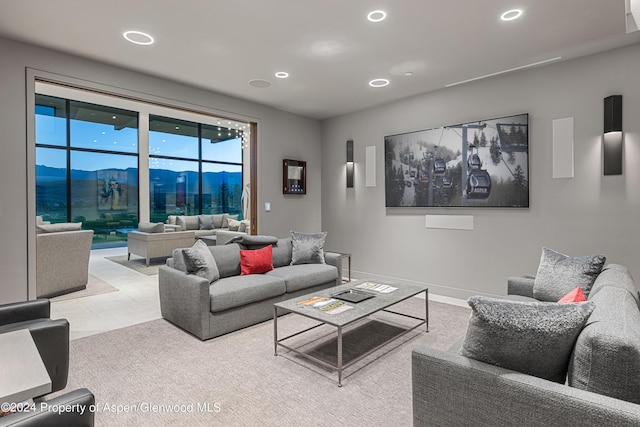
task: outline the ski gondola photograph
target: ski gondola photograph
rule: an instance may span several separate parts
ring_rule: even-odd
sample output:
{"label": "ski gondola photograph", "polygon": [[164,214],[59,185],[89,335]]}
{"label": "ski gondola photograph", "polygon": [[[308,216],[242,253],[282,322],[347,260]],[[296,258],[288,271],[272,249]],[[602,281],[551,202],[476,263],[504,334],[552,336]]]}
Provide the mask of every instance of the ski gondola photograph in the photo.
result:
{"label": "ski gondola photograph", "polygon": [[385,183],[386,207],[529,207],[528,114],[515,115],[387,136],[385,138]]}

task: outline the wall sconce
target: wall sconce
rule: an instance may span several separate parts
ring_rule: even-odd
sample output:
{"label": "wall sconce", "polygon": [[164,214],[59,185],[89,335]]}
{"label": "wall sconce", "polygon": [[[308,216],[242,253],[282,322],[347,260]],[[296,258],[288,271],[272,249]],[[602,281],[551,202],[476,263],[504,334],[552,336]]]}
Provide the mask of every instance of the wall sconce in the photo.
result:
{"label": "wall sconce", "polygon": [[348,140],[346,143],[346,188],[354,188],[354,168],[353,145],[353,140]]}
{"label": "wall sconce", "polygon": [[604,99],[604,124],[603,147],[603,157],[604,175],[622,175],[623,142],[622,123],[622,95],[612,95]]}

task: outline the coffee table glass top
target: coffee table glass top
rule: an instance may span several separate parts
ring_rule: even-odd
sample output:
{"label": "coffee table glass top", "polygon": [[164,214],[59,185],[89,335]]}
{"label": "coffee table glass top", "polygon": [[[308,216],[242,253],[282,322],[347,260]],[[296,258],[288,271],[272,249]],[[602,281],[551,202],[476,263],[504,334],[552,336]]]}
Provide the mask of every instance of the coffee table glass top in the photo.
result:
{"label": "coffee table glass top", "polygon": [[[344,326],[361,319],[392,305],[423,292],[429,288],[425,285],[389,283],[375,281],[375,283],[387,285],[396,288],[393,292],[385,293],[358,288],[357,286],[367,281],[360,280],[319,291],[285,301],[273,304],[278,308],[283,309],[335,326]],[[332,295],[351,289],[375,295],[373,297],[357,303],[344,301],[344,304],[351,306],[348,310],[335,314],[331,314],[311,305],[304,305],[299,303],[314,297],[336,298]]]}

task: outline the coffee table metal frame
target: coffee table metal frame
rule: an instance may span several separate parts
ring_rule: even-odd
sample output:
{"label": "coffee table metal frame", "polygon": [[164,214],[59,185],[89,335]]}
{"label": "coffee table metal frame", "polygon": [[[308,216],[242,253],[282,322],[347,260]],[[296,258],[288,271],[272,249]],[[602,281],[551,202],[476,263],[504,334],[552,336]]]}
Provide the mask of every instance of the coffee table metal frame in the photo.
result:
{"label": "coffee table metal frame", "polygon": [[[357,303],[350,303],[354,308],[341,313],[332,315],[313,307],[297,304],[301,301],[315,296],[328,297],[341,291],[353,288],[363,281],[358,281],[274,304],[274,355],[278,356],[278,345],[303,357],[330,369],[336,369],[338,374],[338,387],[342,386],[343,371],[350,366],[397,339],[425,324],[426,333],[429,331],[429,308],[428,287],[414,284],[413,285],[384,283],[399,288],[395,291],[387,294],[372,292],[376,297]],[[379,345],[345,364],[343,362],[343,333],[345,328],[378,312],[385,312],[421,321],[416,325],[407,329],[396,336]],[[303,352],[284,343],[287,340],[327,324],[337,328],[337,364],[333,365]],[[308,328],[279,339],[277,322],[278,318],[278,309],[285,310],[321,322]],[[422,318],[386,309],[422,292],[425,292],[425,317]]]}

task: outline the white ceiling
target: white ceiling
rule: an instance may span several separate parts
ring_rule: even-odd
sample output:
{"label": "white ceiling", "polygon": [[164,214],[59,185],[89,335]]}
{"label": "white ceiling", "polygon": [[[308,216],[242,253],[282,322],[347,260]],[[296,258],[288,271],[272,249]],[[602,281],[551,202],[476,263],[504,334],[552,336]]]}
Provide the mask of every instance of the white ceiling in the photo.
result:
{"label": "white ceiling", "polygon": [[[39,45],[223,93],[313,118],[322,119],[375,106],[406,97],[440,89],[448,84],[560,57],[564,60],[640,42],[640,31],[625,34],[625,0],[180,0],[0,0],[0,36]],[[140,30],[152,35],[156,42],[146,47],[129,43],[121,35],[126,30]],[[498,18],[502,12],[518,7],[525,12],[520,19],[504,23]],[[381,8],[388,13],[386,21],[375,24],[366,20],[366,13]],[[392,82],[387,87],[375,89],[367,85],[373,78],[387,78]],[[253,88],[247,83],[253,79],[265,79],[273,84],[267,88]],[[278,79],[273,74],[278,71],[290,72],[289,79]]]}

